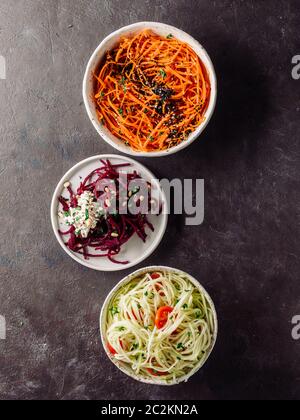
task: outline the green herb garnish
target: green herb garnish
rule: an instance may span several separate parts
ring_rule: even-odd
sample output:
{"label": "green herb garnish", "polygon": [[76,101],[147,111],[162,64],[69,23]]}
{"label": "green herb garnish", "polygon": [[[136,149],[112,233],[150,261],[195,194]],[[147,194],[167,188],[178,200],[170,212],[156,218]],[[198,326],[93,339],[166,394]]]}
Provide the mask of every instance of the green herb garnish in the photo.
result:
{"label": "green herb garnish", "polygon": [[136,350],[138,349],[139,345],[136,343],[134,343],[131,349],[131,351]]}
{"label": "green herb garnish", "polygon": [[108,310],[111,312],[112,316],[116,316],[115,315],[120,313],[119,309],[117,308],[119,307],[112,307]]}
{"label": "green herb garnish", "polygon": [[163,80],[164,79],[167,77],[167,73],[164,71],[166,70],[160,69],[160,72],[159,70],[161,77],[162,75]]}

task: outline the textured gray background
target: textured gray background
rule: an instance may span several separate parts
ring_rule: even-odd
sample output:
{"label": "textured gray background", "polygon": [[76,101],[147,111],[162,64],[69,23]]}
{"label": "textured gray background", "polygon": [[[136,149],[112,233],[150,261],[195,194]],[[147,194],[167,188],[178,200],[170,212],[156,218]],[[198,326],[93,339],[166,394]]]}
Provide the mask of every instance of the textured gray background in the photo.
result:
{"label": "textured gray background", "polygon": [[[1,150],[0,162],[1,232],[0,259],[0,314],[5,315],[8,323],[7,341],[0,341],[0,398],[109,399],[300,398],[299,343],[291,339],[291,317],[300,313],[299,220],[299,190],[300,82],[291,79],[291,57],[300,52],[300,6],[298,0],[243,1],[179,0],[175,1],[105,0],[0,0],[0,53],[7,59],[7,81],[0,80]],[[171,217],[166,237],[158,250],[146,263],[165,264],[186,270],[200,279],[214,298],[220,318],[220,335],[216,349],[207,366],[187,384],[167,389],[142,385],[125,377],[106,358],[99,339],[98,318],[103,299],[123,274],[103,274],[84,269],[65,255],[56,241],[50,227],[49,208],[51,197],[58,180],[75,163],[94,154],[112,152],[98,137],[87,117],[82,101],[81,86],[87,60],[104,36],[124,25],[146,19],[169,23],[186,30],[202,42],[211,55],[218,74],[220,94],[216,114],[202,138],[184,152],[164,159],[142,161],[160,177],[204,177],[206,185],[205,223],[199,227],[185,227],[181,217]]]}

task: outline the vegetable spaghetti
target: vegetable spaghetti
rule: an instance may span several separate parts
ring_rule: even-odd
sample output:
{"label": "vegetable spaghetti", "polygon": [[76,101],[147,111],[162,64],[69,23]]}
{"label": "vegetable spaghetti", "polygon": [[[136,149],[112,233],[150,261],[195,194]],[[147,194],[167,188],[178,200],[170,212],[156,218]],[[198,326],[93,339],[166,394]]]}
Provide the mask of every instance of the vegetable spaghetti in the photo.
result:
{"label": "vegetable spaghetti", "polygon": [[216,324],[214,310],[204,293],[190,281],[188,277],[183,274],[163,271],[149,272],[134,279],[119,290],[109,303],[104,330],[105,344],[108,351],[122,369],[135,376],[157,382],[174,383],[203,365],[207,359],[214,344],[216,329]]}
{"label": "vegetable spaghetti", "polygon": [[118,138],[135,151],[151,152],[167,150],[188,139],[190,134],[205,120],[205,115],[210,100],[211,88],[207,71],[203,63],[193,49],[187,44],[178,40],[170,34],[165,38],[158,35],[149,30],[145,30],[132,37],[123,37],[118,45],[113,50],[108,52],[95,77],[94,95],[99,120]]}

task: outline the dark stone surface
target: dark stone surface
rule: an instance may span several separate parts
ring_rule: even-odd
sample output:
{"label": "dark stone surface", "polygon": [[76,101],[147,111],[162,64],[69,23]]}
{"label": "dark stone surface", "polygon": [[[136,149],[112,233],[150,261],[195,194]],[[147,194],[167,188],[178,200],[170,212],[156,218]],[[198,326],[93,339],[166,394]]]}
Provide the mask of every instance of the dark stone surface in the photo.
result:
{"label": "dark stone surface", "polygon": [[[299,220],[299,190],[300,82],[291,78],[291,57],[300,53],[300,6],[298,0],[255,1],[129,0],[115,1],[79,0],[0,0],[0,52],[7,60],[7,81],[0,80],[1,149],[0,162],[1,226],[0,267],[0,314],[5,315],[8,324],[7,341],[0,341],[0,398],[103,399],[197,399],[300,398],[299,343],[291,339],[291,318],[300,313]],[[64,254],[56,241],[50,227],[49,208],[51,197],[58,180],[75,163],[94,154],[114,151],[99,139],[87,116],[82,102],[81,85],[87,60],[104,36],[121,26],[141,20],[154,20],[172,24],[189,32],[205,46],[213,59],[219,79],[219,98],[216,113],[206,132],[194,145],[178,155],[156,160],[141,159],[159,177],[204,178],[206,183],[205,223],[198,227],[185,227],[181,217],[171,217],[164,243],[145,264],[166,264],[183,269],[198,277],[214,298],[220,319],[220,334],[216,349],[206,367],[187,384],[169,388],[153,387],[134,382],[118,371],[106,358],[99,339],[98,315],[105,296],[124,274],[102,274],[82,268]]]}

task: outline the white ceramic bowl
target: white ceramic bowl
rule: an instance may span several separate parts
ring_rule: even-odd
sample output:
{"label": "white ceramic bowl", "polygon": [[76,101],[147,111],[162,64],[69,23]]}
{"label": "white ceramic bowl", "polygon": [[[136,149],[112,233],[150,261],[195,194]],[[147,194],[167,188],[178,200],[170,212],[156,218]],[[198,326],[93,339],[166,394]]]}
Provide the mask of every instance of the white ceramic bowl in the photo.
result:
{"label": "white ceramic bowl", "polygon": [[[105,351],[110,360],[124,373],[130,377],[140,382],[156,385],[170,386],[180,384],[178,383],[186,382],[205,365],[216,344],[218,332],[218,322],[216,310],[213,302],[209,294],[199,282],[192,276],[180,270],[173,268],[161,266],[151,266],[144,268],[138,270],[121,280],[109,294],[106,299],[103,305],[100,316],[100,331],[102,343]],[[166,383],[158,377],[153,379],[147,379],[134,374],[134,373],[125,368],[122,364],[114,359],[107,349],[107,347],[104,343],[106,342],[106,323],[107,315],[110,305],[110,303],[119,290],[121,288],[132,281],[135,278],[148,272],[155,272],[157,271],[163,271],[172,272],[178,274],[182,274],[188,278],[206,297],[210,305],[213,312],[215,327],[212,343],[207,355],[206,359],[199,363],[190,373],[183,377],[172,383]]]}
{"label": "white ceramic bowl", "polygon": [[[66,173],[60,181],[53,196],[51,207],[51,219],[53,230],[58,241],[65,252],[76,261],[82,265],[95,270],[108,272],[124,270],[132,267],[140,263],[150,256],[156,249],[160,243],[164,235],[167,226],[168,216],[168,205],[166,197],[158,181],[152,173],[142,165],[131,159],[126,157],[115,155],[99,155],[87,159],[77,164]],[[163,207],[163,211],[159,216],[155,215],[148,215],[149,220],[153,225],[156,231],[152,232],[147,228],[148,239],[144,244],[136,234],[122,247],[120,254],[116,257],[119,261],[130,261],[130,263],[125,265],[121,265],[113,263],[107,258],[92,258],[85,260],[83,256],[73,252],[65,245],[62,237],[59,233],[59,228],[66,230],[59,219],[58,214],[59,205],[58,201],[58,197],[68,193],[64,187],[65,182],[70,182],[76,191],[81,181],[80,177],[84,178],[90,174],[93,170],[100,166],[100,159],[110,160],[111,164],[129,163],[132,165],[127,168],[122,168],[122,171],[131,171],[136,170],[145,181],[154,181],[154,198],[160,199]]]}
{"label": "white ceramic bowl", "polygon": [[[84,78],[83,87],[83,96],[86,109],[89,117],[96,130],[105,141],[120,152],[134,156],[160,157],[175,153],[185,148],[198,138],[209,122],[213,114],[215,108],[217,95],[217,83],[215,71],[211,59],[201,44],[192,37],[183,31],[174,27],[162,23],[148,22],[142,22],[124,27],[116,31],[103,40],[97,48],[89,61]],[[150,29],[162,36],[166,36],[170,33],[179,40],[185,42],[191,46],[198,55],[206,67],[210,79],[211,89],[211,96],[209,105],[205,115],[206,119],[194,132],[190,134],[189,138],[185,141],[167,151],[153,152],[136,152],[129,147],[125,146],[123,142],[116,138],[105,126],[101,125],[97,116],[95,103],[93,99],[94,73],[102,59],[104,58],[106,52],[114,48],[122,36],[132,34],[145,29]]]}

